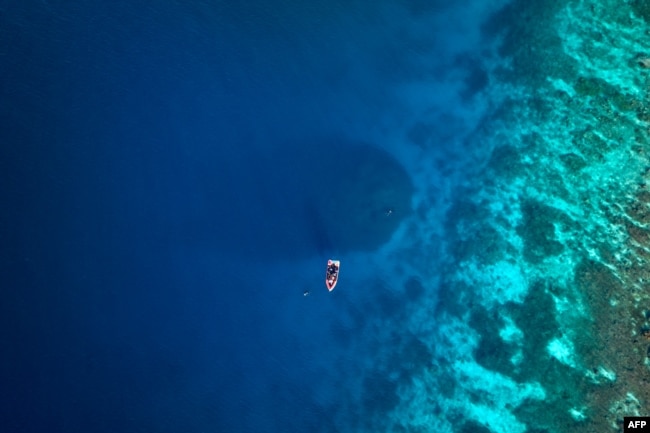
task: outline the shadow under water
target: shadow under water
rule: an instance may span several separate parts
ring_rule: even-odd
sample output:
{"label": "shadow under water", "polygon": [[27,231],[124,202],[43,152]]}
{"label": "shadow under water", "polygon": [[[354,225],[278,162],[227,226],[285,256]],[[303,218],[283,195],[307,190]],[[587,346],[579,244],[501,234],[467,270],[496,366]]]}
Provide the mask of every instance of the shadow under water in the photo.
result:
{"label": "shadow under water", "polygon": [[201,177],[201,188],[206,204],[202,215],[194,215],[188,227],[183,228],[183,237],[191,242],[237,256],[291,259],[351,251],[365,251],[374,249],[388,241],[402,219],[411,212],[412,183],[405,169],[387,152],[374,146],[337,140],[323,140],[299,147],[295,145],[276,146],[283,151],[263,151],[237,158],[235,164],[221,161],[216,164],[218,168],[205,169]]}

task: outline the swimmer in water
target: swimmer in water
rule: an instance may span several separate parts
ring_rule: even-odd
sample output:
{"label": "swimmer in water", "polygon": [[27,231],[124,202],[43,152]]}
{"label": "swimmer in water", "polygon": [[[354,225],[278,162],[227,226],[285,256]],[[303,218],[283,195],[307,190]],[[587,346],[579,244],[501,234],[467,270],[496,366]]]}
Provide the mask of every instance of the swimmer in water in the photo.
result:
{"label": "swimmer in water", "polygon": [[304,295],[305,297],[309,295],[310,294],[309,290],[305,290],[303,293],[303,297]]}

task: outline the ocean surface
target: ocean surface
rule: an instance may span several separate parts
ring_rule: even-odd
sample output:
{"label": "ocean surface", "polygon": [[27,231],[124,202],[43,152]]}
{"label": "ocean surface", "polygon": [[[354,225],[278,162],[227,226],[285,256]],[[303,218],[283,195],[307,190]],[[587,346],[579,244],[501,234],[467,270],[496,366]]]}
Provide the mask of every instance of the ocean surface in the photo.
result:
{"label": "ocean surface", "polygon": [[[650,415],[650,38],[650,4],[643,1],[531,0],[364,0],[315,2],[123,1],[1,0],[0,15],[0,430],[4,432],[363,433],[530,433],[622,431],[623,416]],[[325,288],[325,267],[329,258],[341,260],[340,280],[332,293]]]}

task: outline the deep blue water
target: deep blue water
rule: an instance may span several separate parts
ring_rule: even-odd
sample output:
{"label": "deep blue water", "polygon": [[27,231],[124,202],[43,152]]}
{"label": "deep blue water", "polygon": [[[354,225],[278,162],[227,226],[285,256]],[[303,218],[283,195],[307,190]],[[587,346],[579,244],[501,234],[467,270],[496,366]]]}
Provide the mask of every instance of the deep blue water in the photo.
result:
{"label": "deep blue water", "polygon": [[[449,67],[469,67],[456,56],[474,42],[448,17],[472,2],[460,2],[451,9],[440,2],[331,2],[318,6],[285,1],[259,2],[81,2],[39,1],[4,1],[0,6],[0,200],[1,307],[0,420],[4,431],[21,432],[334,432],[336,418],[353,419],[343,401],[345,370],[371,362],[353,351],[356,329],[376,307],[365,304],[378,287],[352,284],[381,269],[346,269],[346,258],[358,252],[371,254],[388,240],[401,220],[412,215],[411,197],[419,187],[405,164],[417,148],[396,125],[409,126],[408,114],[420,110],[427,99],[434,107],[457,99],[435,91],[406,100],[397,91],[415,82],[437,82]],[[343,280],[330,295],[323,286],[325,259],[335,256],[343,260]],[[447,152],[445,141],[454,131],[453,121],[432,148],[444,155],[430,173],[433,177],[465,152]],[[485,77],[474,74],[458,101],[486,86]],[[381,388],[362,408],[372,413],[383,397]],[[465,25],[478,27],[485,17],[466,15]],[[404,137],[403,146],[387,137]],[[395,210],[392,220],[384,217],[388,209]]]}

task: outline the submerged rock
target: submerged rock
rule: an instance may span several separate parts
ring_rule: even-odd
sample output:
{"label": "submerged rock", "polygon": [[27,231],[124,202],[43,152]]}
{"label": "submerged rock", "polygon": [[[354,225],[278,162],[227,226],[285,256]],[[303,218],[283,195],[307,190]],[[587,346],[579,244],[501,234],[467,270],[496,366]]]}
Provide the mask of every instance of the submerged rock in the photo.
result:
{"label": "submerged rock", "polygon": [[205,246],[240,256],[290,259],[375,249],[388,241],[404,217],[411,212],[412,183],[406,170],[387,152],[375,146],[338,139],[323,139],[309,142],[293,143],[278,143],[263,151],[249,151],[235,160],[214,162],[201,173],[205,205],[186,229],[186,238]]}
{"label": "submerged rock", "polygon": [[638,65],[644,68],[650,68],[650,57],[642,56],[640,57],[638,57],[637,60]]}
{"label": "submerged rock", "polygon": [[318,216],[323,230],[328,233],[332,247],[339,251],[366,250],[377,248],[388,240],[403,218],[411,212],[410,202],[413,191],[411,180],[404,168],[388,153],[376,147],[361,144],[350,146],[335,146],[325,151],[322,160],[312,167],[313,171],[305,174],[313,186],[311,205]]}

